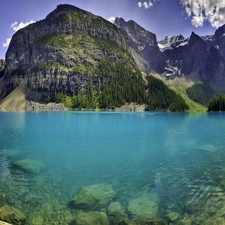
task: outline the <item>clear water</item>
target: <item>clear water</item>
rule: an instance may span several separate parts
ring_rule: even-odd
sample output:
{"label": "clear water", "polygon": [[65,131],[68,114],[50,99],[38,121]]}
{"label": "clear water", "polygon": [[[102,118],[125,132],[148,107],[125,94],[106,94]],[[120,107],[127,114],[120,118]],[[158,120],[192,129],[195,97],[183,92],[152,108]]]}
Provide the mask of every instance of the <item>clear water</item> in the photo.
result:
{"label": "clear water", "polygon": [[[217,214],[225,205],[225,113],[157,113],[151,112],[137,113],[95,112],[71,112],[12,113],[0,113],[0,206],[9,205],[16,207],[25,213],[31,225],[33,216],[37,215],[45,217],[45,224],[66,224],[62,209],[67,210],[68,202],[73,199],[74,194],[80,187],[95,184],[104,183],[111,184],[117,193],[117,199],[125,209],[129,201],[145,193],[156,193],[159,197],[160,218],[167,218],[168,212],[178,212],[183,220],[187,218],[194,224],[204,224],[212,218],[224,217],[223,213]],[[14,165],[14,162],[26,158],[36,159],[43,163],[45,167],[40,173],[31,174],[23,171]]]}

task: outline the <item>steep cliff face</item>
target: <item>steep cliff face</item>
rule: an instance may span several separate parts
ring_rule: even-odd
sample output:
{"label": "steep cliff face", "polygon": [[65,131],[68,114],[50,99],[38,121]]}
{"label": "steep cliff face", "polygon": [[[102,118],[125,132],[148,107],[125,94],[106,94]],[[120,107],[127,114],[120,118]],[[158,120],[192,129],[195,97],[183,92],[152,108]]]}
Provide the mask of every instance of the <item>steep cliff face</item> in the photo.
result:
{"label": "steep cliff face", "polygon": [[206,58],[207,52],[207,45],[202,38],[201,38],[193,32],[192,32],[191,36],[189,40],[185,54],[183,61],[182,69],[182,73],[189,75],[193,73],[198,73],[200,68],[202,64]]}
{"label": "steep cliff face", "polygon": [[201,37],[193,32],[190,37],[186,39],[180,36],[174,37],[167,37],[163,40],[158,42],[161,51],[163,52],[167,59],[166,62],[167,63],[165,72],[161,74],[169,77],[174,77],[179,75],[184,76],[189,76],[195,80],[201,80],[205,82],[213,83],[216,87],[220,86],[220,90],[225,90],[225,88],[221,88],[221,83],[225,83],[225,25],[217,30],[214,35],[209,35]]}
{"label": "steep cliff face", "polygon": [[218,83],[223,82],[225,81],[225,61],[224,59],[219,52],[217,48],[212,47],[209,51],[205,60],[201,67],[200,71],[200,75],[202,80],[205,80]]}
{"label": "steep cliff face", "polygon": [[3,71],[5,67],[5,61],[6,60],[0,59],[0,79],[3,75],[3,72],[5,71]]}
{"label": "steep cliff face", "polygon": [[152,73],[159,73],[159,74],[163,72],[165,67],[165,56],[161,53],[157,44],[156,35],[146,30],[142,27],[132,20],[131,20],[127,22],[122,18],[116,18],[115,23],[115,24],[123,33],[127,40],[128,44],[128,50],[132,55],[133,56],[135,61],[139,67],[141,71],[142,71],[147,74]]}
{"label": "steep cliff face", "polygon": [[6,55],[6,63],[4,78],[4,88],[2,97],[13,90],[21,81],[25,82],[31,90],[30,99],[40,101],[45,101],[49,92],[77,93],[78,91],[85,92],[89,83],[95,84],[103,82],[103,76],[97,76],[99,62],[103,59],[115,63],[121,63],[134,68],[135,64],[131,56],[126,52],[127,46],[125,38],[117,27],[102,18],[70,5],[60,5],[43,20],[30,25],[16,32],[12,39]]}

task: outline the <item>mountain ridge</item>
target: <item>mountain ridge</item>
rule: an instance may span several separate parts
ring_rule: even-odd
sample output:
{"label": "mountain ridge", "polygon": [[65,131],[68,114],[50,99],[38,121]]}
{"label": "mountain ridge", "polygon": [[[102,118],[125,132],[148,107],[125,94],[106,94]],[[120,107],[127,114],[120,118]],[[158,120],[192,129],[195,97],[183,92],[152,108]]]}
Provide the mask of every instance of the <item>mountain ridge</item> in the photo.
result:
{"label": "mountain ridge", "polygon": [[[204,76],[207,71],[203,68],[207,67],[212,57],[219,59],[220,52],[209,54],[208,49],[210,40],[206,38],[202,38],[193,33],[190,38],[186,39],[182,36],[172,37],[167,37],[167,40],[158,42],[155,34],[146,30],[134,21],[131,20],[127,22],[122,18],[116,18],[115,23],[113,24],[100,17],[71,5],[60,5],[44,19],[28,26],[20,30],[14,34],[6,55],[6,63],[4,67],[4,74],[1,79],[1,89],[0,97],[3,98],[22,82],[26,83],[30,89],[28,99],[32,101],[44,102],[61,100],[66,101],[66,96],[82,96],[82,98],[95,98],[92,96],[97,96],[95,102],[100,102],[101,107],[116,107],[131,101],[136,101],[140,103],[146,102],[145,89],[145,83],[149,79],[140,74],[139,70],[143,72],[148,76],[150,74],[159,74],[163,77],[171,79],[175,77],[189,76],[198,79],[212,76],[211,74]],[[159,44],[164,45],[168,45],[168,49],[159,48]],[[220,69],[223,68],[223,59],[219,60]],[[221,31],[216,35],[220,38],[223,31]],[[224,79],[222,70],[220,81]],[[213,44],[217,38],[212,38]],[[78,101],[78,99],[72,100],[69,101]],[[212,81],[217,81],[217,77]],[[99,103],[94,106],[98,107]]]}

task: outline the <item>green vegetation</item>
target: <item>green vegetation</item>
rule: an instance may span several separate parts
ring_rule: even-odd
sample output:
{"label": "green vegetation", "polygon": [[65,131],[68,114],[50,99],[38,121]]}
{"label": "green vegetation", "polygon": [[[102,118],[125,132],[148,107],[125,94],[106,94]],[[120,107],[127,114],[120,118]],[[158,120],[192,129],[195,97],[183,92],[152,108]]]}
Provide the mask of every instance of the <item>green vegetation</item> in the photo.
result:
{"label": "green vegetation", "polygon": [[147,87],[148,89],[148,94],[147,105],[148,105],[147,109],[150,110],[161,110],[180,111],[185,111],[189,109],[189,107],[188,106],[180,95],[176,94],[176,92],[170,89],[160,80],[152,76],[148,76],[147,78],[146,76],[148,83]]}
{"label": "green vegetation", "polygon": [[189,81],[184,78],[176,78],[173,80],[163,80],[166,85],[172,89],[178,94],[182,97],[188,106],[189,107],[189,111],[198,112],[203,112],[207,111],[207,108],[196,102],[190,99],[185,90],[192,85],[192,82]]}
{"label": "green vegetation", "polygon": [[97,84],[93,85],[91,80],[85,93],[80,91],[75,95],[69,96],[64,93],[52,93],[50,97],[49,96],[49,101],[63,102],[69,108],[73,108],[80,109],[84,108],[89,109],[99,109],[97,108],[105,109],[118,107],[128,102],[135,102],[141,104],[146,102],[146,96],[145,85],[140,72],[133,69],[123,64],[116,64],[106,60],[102,60],[99,64],[95,71],[95,75],[101,78]]}
{"label": "green vegetation", "polygon": [[225,111],[225,95],[221,93],[220,93],[216,95],[210,100],[208,108],[208,111]]}
{"label": "green vegetation", "polygon": [[194,101],[199,103],[203,105],[207,105],[209,101],[212,97],[213,96],[213,92],[211,86],[209,84],[199,81],[190,87],[186,89],[186,93],[188,94],[188,97]]}
{"label": "green vegetation", "polygon": [[[132,70],[123,65],[116,65],[110,62],[103,62],[99,70],[104,74],[106,71],[107,77],[103,81],[104,85],[100,84],[94,89],[92,83],[90,82],[87,89],[86,93],[79,92],[75,95],[69,96],[65,94],[61,93],[55,93],[53,97],[48,100],[59,102],[57,103],[63,102],[66,107],[73,109],[111,109],[122,106],[126,103],[134,102],[140,104],[146,104],[147,106],[146,110],[161,110],[180,111],[184,111],[188,110],[188,107],[184,100],[172,90],[167,87],[163,82],[151,76],[147,76],[148,83],[147,88],[144,83],[140,72]],[[149,90],[146,93],[146,88]]]}

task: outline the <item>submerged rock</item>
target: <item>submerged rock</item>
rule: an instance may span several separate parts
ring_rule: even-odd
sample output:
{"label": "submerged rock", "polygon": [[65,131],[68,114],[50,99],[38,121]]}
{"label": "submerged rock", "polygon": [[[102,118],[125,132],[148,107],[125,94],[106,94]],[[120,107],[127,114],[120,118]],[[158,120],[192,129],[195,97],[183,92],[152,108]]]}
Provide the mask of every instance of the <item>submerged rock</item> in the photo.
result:
{"label": "submerged rock", "polygon": [[86,213],[82,212],[78,212],[75,217],[74,221],[70,224],[73,225],[109,225],[110,223],[108,218],[106,214],[107,213],[101,212],[88,212]]}
{"label": "submerged rock", "polygon": [[210,144],[206,144],[199,146],[198,149],[206,151],[213,153],[213,152],[217,151],[217,149],[214,145]]}
{"label": "submerged rock", "polygon": [[0,220],[10,223],[14,224],[15,225],[20,225],[24,223],[22,222],[24,222],[26,218],[25,216],[20,210],[13,207],[8,206],[4,206],[0,208]]}
{"label": "submerged rock", "polygon": [[128,207],[127,209],[132,218],[133,219],[150,220],[154,220],[158,218],[158,213],[159,215],[158,209],[158,205],[155,203],[159,201],[159,199],[156,194],[144,194],[137,198],[133,199],[128,203]]}
{"label": "submerged rock", "polygon": [[81,209],[93,209],[106,207],[106,206],[112,199],[116,194],[111,185],[105,184],[96,184],[94,185],[88,186],[80,188],[77,193],[76,193],[72,202],[76,208]]}
{"label": "submerged rock", "polygon": [[117,224],[120,225],[168,225],[168,222],[164,220],[157,220],[149,221],[137,220],[131,221],[133,220],[125,220],[121,221]]}
{"label": "submerged rock", "polygon": [[168,220],[173,222],[181,218],[181,215],[179,213],[175,212],[170,212],[165,216],[169,219]]}
{"label": "submerged rock", "polygon": [[125,213],[125,209],[123,208],[119,202],[113,202],[108,206],[107,210],[107,214],[109,218],[111,224],[114,225],[118,225],[119,221],[123,220],[128,219],[128,215]]}
{"label": "submerged rock", "polygon": [[41,162],[39,160],[27,158],[25,159],[14,162],[14,165],[28,172],[33,173],[41,173],[39,172],[45,168],[45,165]]}
{"label": "submerged rock", "polygon": [[185,213],[184,217],[176,222],[176,225],[192,225],[192,221],[187,213],[186,215]]}
{"label": "submerged rock", "polygon": [[210,217],[210,219],[206,221],[206,225],[225,225],[225,219],[223,218],[212,217],[211,219]]}

